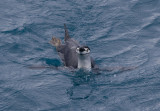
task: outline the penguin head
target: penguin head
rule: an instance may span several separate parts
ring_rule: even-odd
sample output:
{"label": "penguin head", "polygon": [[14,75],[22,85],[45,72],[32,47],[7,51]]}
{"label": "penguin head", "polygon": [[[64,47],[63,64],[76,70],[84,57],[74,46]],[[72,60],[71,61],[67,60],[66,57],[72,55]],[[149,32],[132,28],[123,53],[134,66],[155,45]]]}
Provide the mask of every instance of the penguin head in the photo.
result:
{"label": "penguin head", "polygon": [[87,46],[81,46],[83,47],[78,47],[76,48],[76,52],[81,55],[89,54],[90,52],[90,48]]}

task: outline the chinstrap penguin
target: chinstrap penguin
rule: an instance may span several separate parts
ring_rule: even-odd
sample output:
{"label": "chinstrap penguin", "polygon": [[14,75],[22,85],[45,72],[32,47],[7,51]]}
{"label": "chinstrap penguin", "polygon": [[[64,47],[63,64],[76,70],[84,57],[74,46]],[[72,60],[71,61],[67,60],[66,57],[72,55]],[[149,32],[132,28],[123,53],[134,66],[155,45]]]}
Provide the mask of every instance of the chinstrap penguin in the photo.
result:
{"label": "chinstrap penguin", "polygon": [[61,40],[59,38],[53,37],[52,36],[52,40],[49,42],[54,46],[55,46],[58,53],[61,59],[65,66],[73,68],[85,69],[90,70],[93,68],[95,68],[95,64],[91,56],[90,55],[90,51],[91,51],[89,47],[87,46],[83,46],[78,43],[80,42],[78,42],[69,36],[68,30],[65,24],[64,23],[65,35],[64,40],[64,44],[62,44]]}

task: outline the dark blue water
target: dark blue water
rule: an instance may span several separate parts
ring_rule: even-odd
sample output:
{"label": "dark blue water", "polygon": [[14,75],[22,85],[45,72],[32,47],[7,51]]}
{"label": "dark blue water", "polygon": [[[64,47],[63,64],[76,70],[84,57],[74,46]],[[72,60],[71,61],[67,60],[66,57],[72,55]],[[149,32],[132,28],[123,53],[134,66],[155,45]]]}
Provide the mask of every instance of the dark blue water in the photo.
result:
{"label": "dark blue water", "polygon": [[[159,111],[160,109],[160,0],[4,0],[0,2],[0,110],[3,111]],[[68,27],[70,35],[82,44],[87,44],[91,49],[91,54],[100,68],[111,67],[136,67],[135,69],[127,71],[120,71],[118,70],[109,72],[105,71],[101,71],[101,74],[95,76],[94,72],[77,71],[75,72],[63,67],[63,66],[54,47],[52,47],[49,43],[52,36],[60,37],[62,40],[64,37],[64,33],[63,24],[66,23]],[[60,69],[49,68],[31,69],[28,67],[33,65],[42,66],[60,66]]]}

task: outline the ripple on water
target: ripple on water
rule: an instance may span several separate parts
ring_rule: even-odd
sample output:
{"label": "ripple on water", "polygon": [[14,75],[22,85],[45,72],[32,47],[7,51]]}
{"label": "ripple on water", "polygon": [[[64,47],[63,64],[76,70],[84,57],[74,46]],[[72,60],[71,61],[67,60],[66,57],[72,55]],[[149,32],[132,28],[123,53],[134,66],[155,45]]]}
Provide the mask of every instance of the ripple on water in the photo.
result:
{"label": "ripple on water", "polygon": [[[159,28],[158,28],[160,25],[160,20],[159,22],[160,15],[158,14],[153,14],[153,16],[152,16],[148,19],[148,23],[144,25],[140,31],[140,37],[155,38],[159,37]],[[150,36],[151,35],[153,36]]]}
{"label": "ripple on water", "polygon": [[[49,0],[39,0],[41,1],[30,0],[26,1],[22,0],[6,0],[0,2],[0,56],[1,60],[0,65],[0,110],[67,110],[76,111],[87,110],[91,111],[120,110],[124,111],[137,110],[159,110],[160,108],[159,78],[160,68],[160,56],[159,51],[160,43],[159,34],[160,36],[159,22],[160,16],[159,12],[160,0],[133,0],[129,1],[125,0],[87,0],[76,1],[66,0],[57,1]],[[67,68],[61,67],[58,70],[46,68],[38,69],[34,70],[26,67],[28,65],[34,65],[61,66],[56,50],[51,46],[48,43],[52,36],[60,37],[62,40],[64,37],[63,23],[68,24],[70,35],[84,44],[87,42],[92,50],[92,55],[100,67],[115,66],[137,66],[133,70],[125,71],[117,71],[113,72],[101,71],[101,75],[95,75],[91,72],[76,71],[72,71]]]}
{"label": "ripple on water", "polygon": [[149,0],[140,0],[142,1],[137,1],[135,4],[131,9],[137,12],[141,11],[142,12],[153,12],[151,11],[158,9],[156,7],[160,4],[159,0],[153,0],[155,1]]}

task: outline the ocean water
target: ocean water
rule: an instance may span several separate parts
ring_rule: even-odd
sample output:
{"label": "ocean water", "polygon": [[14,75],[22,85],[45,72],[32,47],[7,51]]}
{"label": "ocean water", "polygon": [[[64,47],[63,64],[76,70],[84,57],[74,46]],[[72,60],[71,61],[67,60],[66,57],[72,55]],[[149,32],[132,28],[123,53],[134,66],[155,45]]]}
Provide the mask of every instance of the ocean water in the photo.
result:
{"label": "ocean water", "polygon": [[[0,3],[0,111],[159,111],[160,109],[160,0],[1,0]],[[82,70],[74,71],[64,67],[54,47],[49,44],[49,42],[53,36],[61,38],[63,41],[64,35],[63,23],[66,23],[71,37],[72,37],[82,44],[87,44],[91,50],[91,55],[94,59],[97,65],[101,68],[109,67],[115,69],[112,71],[101,71],[99,75],[92,72],[87,72]],[[29,66],[56,66],[60,67],[59,69],[51,68],[36,68],[38,69],[29,68]],[[134,67],[130,70],[122,71],[118,69],[120,67]]]}

